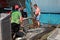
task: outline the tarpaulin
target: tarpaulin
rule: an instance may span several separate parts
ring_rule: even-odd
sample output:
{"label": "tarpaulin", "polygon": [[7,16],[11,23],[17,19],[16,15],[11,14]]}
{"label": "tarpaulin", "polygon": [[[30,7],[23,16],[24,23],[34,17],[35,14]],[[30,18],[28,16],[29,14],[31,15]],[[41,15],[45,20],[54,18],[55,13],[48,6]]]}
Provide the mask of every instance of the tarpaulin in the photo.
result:
{"label": "tarpaulin", "polygon": [[[25,4],[26,6],[27,15],[28,17],[32,17],[32,13],[30,12],[32,12],[31,7],[31,0],[26,0]],[[33,23],[31,19],[29,19],[29,23]]]}

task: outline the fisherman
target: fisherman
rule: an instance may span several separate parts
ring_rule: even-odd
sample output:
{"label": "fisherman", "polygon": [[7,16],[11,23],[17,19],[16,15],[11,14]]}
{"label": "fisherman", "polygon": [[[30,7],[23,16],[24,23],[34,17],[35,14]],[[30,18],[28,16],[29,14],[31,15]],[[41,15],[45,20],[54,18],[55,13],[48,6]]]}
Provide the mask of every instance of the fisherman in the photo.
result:
{"label": "fisherman", "polygon": [[[20,23],[21,23],[23,19],[21,13],[17,10],[19,9],[19,5],[15,5],[14,8],[16,10],[12,11],[11,16],[11,23],[12,33],[12,37],[13,39],[13,35],[19,31],[20,27]],[[22,30],[21,29],[21,31],[22,31]]]}
{"label": "fisherman", "polygon": [[40,17],[40,8],[36,5],[38,4],[34,4],[35,12],[36,19],[37,21],[38,27],[40,27],[40,21],[39,23]]}

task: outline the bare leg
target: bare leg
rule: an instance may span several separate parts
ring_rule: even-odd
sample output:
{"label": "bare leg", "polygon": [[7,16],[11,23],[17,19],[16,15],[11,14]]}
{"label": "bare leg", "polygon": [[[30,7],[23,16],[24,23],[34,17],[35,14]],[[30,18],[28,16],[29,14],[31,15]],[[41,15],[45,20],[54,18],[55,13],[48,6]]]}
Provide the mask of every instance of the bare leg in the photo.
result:
{"label": "bare leg", "polygon": [[40,27],[40,22],[38,21],[37,20],[38,28]]}

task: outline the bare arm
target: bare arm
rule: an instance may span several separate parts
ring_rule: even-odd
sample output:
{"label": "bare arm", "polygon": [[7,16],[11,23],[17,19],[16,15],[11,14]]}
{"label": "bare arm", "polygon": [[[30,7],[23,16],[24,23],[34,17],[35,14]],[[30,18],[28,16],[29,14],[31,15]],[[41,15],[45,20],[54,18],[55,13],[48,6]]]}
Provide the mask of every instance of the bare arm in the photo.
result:
{"label": "bare arm", "polygon": [[23,17],[20,17],[20,21],[22,24],[23,20]]}

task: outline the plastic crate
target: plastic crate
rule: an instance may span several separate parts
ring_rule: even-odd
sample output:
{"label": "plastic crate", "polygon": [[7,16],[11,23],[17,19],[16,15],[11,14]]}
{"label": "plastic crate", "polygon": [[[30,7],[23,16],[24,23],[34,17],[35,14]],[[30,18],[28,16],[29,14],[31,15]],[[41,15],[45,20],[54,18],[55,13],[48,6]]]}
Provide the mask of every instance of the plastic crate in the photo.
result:
{"label": "plastic crate", "polygon": [[47,40],[60,40],[60,28],[56,28],[51,34],[52,35],[48,36]]}

